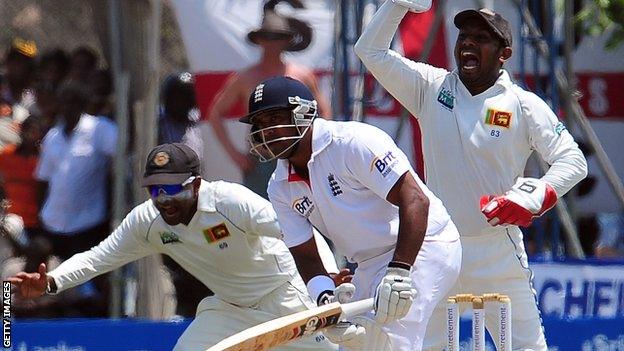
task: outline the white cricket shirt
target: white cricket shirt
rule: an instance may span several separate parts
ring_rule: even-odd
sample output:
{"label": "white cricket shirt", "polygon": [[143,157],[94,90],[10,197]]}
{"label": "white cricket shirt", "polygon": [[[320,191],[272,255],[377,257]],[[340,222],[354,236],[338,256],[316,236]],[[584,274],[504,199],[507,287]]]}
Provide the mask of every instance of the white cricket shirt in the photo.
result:
{"label": "white cricket shirt", "polygon": [[288,281],[303,291],[307,291],[298,273],[292,256],[281,238],[281,231],[271,204],[244,186],[220,181],[212,182],[202,181],[199,194],[198,209],[188,226],[181,224],[174,226],[166,224],[150,199],[134,208],[115,231],[97,246],[88,251],[75,255],[50,273],[60,290],[80,284],[96,276],[148,255],[158,253],[167,254],[187,271],[207,286],[222,300],[240,306],[252,306],[267,294]]}
{"label": "white cricket shirt", "polygon": [[551,167],[542,179],[554,187],[560,197],[587,175],[587,167],[585,158],[570,134],[545,102],[534,94],[524,90],[511,81],[508,74],[504,69],[494,85],[482,93],[473,97],[460,80],[456,71],[451,72],[422,63],[414,62],[389,49],[390,42],[401,20],[406,12],[406,8],[387,1],[378,11],[356,44],[355,51],[377,80],[404,106],[418,119],[422,132],[426,179],[427,184],[445,204],[461,235],[478,235],[501,231],[500,227],[491,227],[480,212],[479,200],[482,195],[503,194],[512,187],[518,177],[522,175],[530,155],[535,149]]}
{"label": "white cricket shirt", "polygon": [[386,196],[399,178],[410,171],[430,201],[427,228],[425,240],[457,240],[442,230],[450,219],[440,200],[431,193],[414,172],[406,156],[386,133],[373,126],[356,122],[332,122],[317,118],[313,123],[312,146],[312,156],[308,163],[309,183],[296,175],[291,169],[287,160],[279,160],[268,186],[269,197],[274,207],[284,234],[284,240],[289,247],[300,245],[311,238],[313,226],[332,241],[338,250],[352,262],[359,262],[392,250],[396,245],[399,223],[398,208],[386,200]]}

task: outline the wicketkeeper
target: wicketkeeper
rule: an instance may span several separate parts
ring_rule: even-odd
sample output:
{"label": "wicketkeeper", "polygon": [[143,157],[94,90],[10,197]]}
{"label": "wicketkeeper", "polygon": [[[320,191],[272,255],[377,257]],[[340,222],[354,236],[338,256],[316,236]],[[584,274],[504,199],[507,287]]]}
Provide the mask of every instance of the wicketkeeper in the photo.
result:
{"label": "wicketkeeper", "polygon": [[[460,278],[450,294],[498,292],[510,296],[512,304],[512,343],[514,350],[547,350],[527,262],[520,226],[525,226],[555,205],[556,201],[587,175],[586,160],[566,128],[543,100],[513,83],[503,66],[512,54],[512,31],[506,19],[488,9],[462,11],[453,18],[459,32],[454,51],[457,68],[451,72],[419,62],[414,62],[389,49],[392,38],[407,11],[423,12],[428,9],[431,1],[407,0],[390,0],[382,5],[356,44],[355,52],[375,77],[419,122],[422,132],[427,186],[445,203],[462,236],[463,256]],[[443,301],[436,309],[429,323],[425,346],[426,350],[441,350],[444,344],[445,322]],[[527,160],[534,150],[551,166],[542,178],[524,178],[523,173]],[[488,318],[485,323],[492,334],[498,334],[497,322]]]}

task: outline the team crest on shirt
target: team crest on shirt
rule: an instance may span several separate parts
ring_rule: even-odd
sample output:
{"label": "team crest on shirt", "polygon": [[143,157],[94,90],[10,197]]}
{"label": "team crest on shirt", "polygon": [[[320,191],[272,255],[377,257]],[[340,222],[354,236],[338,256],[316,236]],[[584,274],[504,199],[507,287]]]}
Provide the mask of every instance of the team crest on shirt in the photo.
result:
{"label": "team crest on shirt", "polygon": [[175,243],[182,243],[177,234],[173,232],[168,232],[164,231],[159,233],[160,238],[163,245]]}
{"label": "team crest on shirt", "polygon": [[444,88],[442,88],[438,95],[437,100],[437,101],[450,110],[452,110],[454,106],[454,102],[455,98],[452,94],[451,91]]}
{"label": "team crest on shirt", "polygon": [[561,135],[564,130],[566,130],[566,129],[565,125],[561,122],[558,122],[555,126],[555,133],[559,136]]}
{"label": "team crest on shirt", "polygon": [[386,177],[392,170],[394,166],[398,163],[398,158],[394,155],[392,151],[388,151],[383,157],[376,156],[371,163],[370,169],[371,173],[375,168],[382,176],[382,177]]}
{"label": "team crest on shirt", "polygon": [[501,111],[490,108],[488,108],[485,119],[485,123],[490,125],[497,126],[505,128],[509,128],[511,124],[512,117],[512,113],[505,111]]}
{"label": "team crest on shirt", "polygon": [[303,197],[295,199],[293,202],[292,206],[295,211],[296,211],[301,215],[306,218],[308,218],[313,211],[314,211],[315,207],[314,203],[310,200],[308,196],[303,196]]}
{"label": "team crest on shirt", "polygon": [[211,244],[230,236],[229,230],[225,224],[221,223],[219,225],[209,228],[203,230],[204,237],[206,238],[207,242]]}
{"label": "team crest on shirt", "polygon": [[328,180],[329,187],[331,191],[333,196],[335,197],[343,193],[343,192],[334,175],[330,173],[327,178]]}

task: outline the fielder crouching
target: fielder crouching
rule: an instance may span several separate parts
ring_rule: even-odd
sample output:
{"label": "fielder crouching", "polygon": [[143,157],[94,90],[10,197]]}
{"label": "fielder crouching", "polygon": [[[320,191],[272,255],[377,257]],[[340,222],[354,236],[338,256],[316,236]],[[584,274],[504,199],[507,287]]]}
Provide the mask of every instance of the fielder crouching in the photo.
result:
{"label": "fielder crouching", "polygon": [[[99,275],[146,256],[159,253],[166,254],[213,291],[215,295],[202,300],[197,309],[196,317],[177,342],[176,351],[189,351],[204,350],[231,335],[263,322],[314,307],[287,247],[281,240],[281,231],[270,203],[243,186],[222,181],[206,182],[199,177],[200,164],[197,155],[186,145],[176,143],[160,145],[153,149],[148,157],[143,183],[148,190],[151,198],[133,209],[116,230],[96,247],[75,255],[48,274],[45,264],[40,264],[38,273],[21,272],[7,279],[19,288],[21,295],[26,298],[35,298],[47,293],[52,294],[83,283]],[[322,337],[307,337],[277,350],[334,350],[338,348]]]}

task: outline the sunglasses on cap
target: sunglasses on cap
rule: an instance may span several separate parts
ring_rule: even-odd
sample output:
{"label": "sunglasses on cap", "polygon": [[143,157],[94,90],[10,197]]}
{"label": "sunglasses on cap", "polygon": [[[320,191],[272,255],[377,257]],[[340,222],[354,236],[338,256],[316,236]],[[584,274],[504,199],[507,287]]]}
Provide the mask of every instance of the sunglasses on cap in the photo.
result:
{"label": "sunglasses on cap", "polygon": [[197,178],[194,176],[192,176],[181,184],[161,185],[151,185],[147,188],[152,198],[156,198],[162,195],[165,196],[174,196],[182,192],[185,186],[190,184]]}

